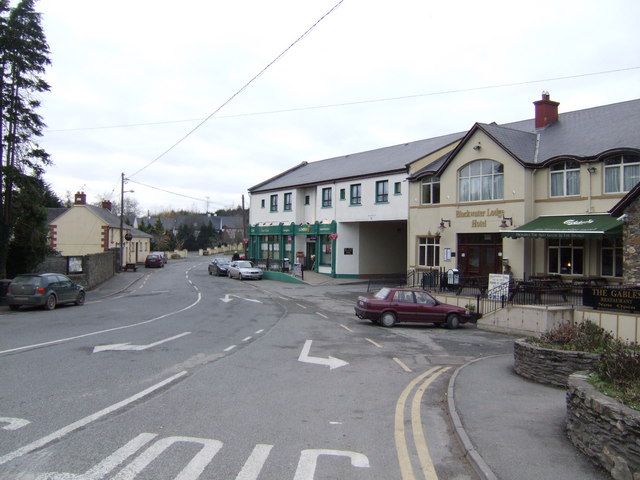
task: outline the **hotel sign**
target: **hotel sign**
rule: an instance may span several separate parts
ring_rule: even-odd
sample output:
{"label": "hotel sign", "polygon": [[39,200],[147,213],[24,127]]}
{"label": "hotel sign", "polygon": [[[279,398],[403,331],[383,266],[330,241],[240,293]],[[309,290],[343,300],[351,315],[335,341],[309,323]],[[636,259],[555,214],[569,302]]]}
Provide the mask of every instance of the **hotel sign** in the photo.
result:
{"label": "hotel sign", "polygon": [[595,309],[612,310],[633,313],[640,313],[640,289],[625,289],[601,287],[583,287],[583,304]]}

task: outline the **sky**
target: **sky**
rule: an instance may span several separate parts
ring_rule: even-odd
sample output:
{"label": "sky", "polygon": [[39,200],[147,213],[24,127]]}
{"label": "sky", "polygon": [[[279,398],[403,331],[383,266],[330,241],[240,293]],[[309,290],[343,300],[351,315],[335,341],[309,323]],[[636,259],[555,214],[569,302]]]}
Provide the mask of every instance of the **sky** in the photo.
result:
{"label": "sky", "polygon": [[49,153],[54,164],[46,168],[44,179],[62,200],[82,190],[91,204],[105,198],[119,202],[121,193],[136,201],[142,215],[182,209],[205,213],[250,203],[247,189],[298,164],[469,130],[477,122],[504,123],[533,118],[534,102],[547,90],[562,113],[640,98],[640,3],[636,0],[540,0],[533,2],[459,0],[451,3],[416,0],[192,0],[185,2],[158,0],[112,0],[105,2],[81,0],[40,0],[36,3],[49,46],[51,63],[45,76],[52,89],[43,95],[40,112],[47,126],[38,143]]}

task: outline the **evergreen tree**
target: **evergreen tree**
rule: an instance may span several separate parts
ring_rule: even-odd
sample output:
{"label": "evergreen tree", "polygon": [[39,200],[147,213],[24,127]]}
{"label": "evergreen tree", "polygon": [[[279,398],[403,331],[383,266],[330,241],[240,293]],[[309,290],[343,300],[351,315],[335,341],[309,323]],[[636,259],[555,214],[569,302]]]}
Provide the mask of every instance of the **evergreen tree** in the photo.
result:
{"label": "evergreen tree", "polygon": [[[51,163],[48,154],[35,143],[35,137],[41,136],[44,124],[36,109],[41,105],[36,94],[48,91],[50,86],[42,79],[46,67],[50,62],[48,56],[49,50],[43,30],[40,23],[40,14],[34,11],[35,0],[22,0],[13,8],[9,8],[9,0],[0,0],[0,277],[6,277],[10,238],[16,236],[17,196],[33,193],[34,189],[28,187],[27,177],[38,179],[43,171],[43,166]],[[22,221],[44,220],[40,215],[26,215]],[[36,223],[31,226],[35,233],[39,227]],[[44,246],[47,238],[41,238]],[[22,198],[22,205],[28,203]]]}

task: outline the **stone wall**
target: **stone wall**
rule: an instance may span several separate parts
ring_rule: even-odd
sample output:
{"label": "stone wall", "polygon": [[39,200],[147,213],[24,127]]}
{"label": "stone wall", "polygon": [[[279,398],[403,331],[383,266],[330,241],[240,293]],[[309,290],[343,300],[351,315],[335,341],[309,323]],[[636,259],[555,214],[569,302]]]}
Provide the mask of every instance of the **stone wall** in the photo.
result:
{"label": "stone wall", "polygon": [[623,226],[623,278],[625,284],[634,285],[640,285],[640,200],[637,199],[629,205],[625,211],[627,218]]}
{"label": "stone wall", "polygon": [[567,433],[569,438],[577,448],[610,473],[614,480],[640,480],[640,413],[598,392],[588,381],[585,372],[572,374],[568,379],[567,402]]}
{"label": "stone wall", "polygon": [[566,351],[544,348],[528,343],[524,338],[514,342],[514,370],[517,374],[541,384],[549,384],[561,387],[567,386],[569,376],[578,371],[588,371],[599,358],[598,354],[574,351]]}
{"label": "stone wall", "polygon": [[116,270],[116,250],[111,250],[104,252],[82,256],[83,273],[68,273],[68,257],[64,256],[51,256],[46,258],[35,270],[36,273],[61,273],[67,275],[74,281],[81,284],[88,290],[90,290],[113,276]]}

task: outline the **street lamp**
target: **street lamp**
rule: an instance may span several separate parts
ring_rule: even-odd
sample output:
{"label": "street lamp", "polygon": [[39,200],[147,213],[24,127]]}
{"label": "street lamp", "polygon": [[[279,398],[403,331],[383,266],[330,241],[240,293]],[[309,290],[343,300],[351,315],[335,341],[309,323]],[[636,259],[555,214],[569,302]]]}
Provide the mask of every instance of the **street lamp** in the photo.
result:
{"label": "street lamp", "polygon": [[[121,194],[120,217],[120,271],[122,270],[124,263],[124,248],[123,244],[124,240],[124,197],[125,189],[124,191],[125,177],[123,172],[121,175]],[[129,190],[125,193],[133,193],[133,190]]]}

